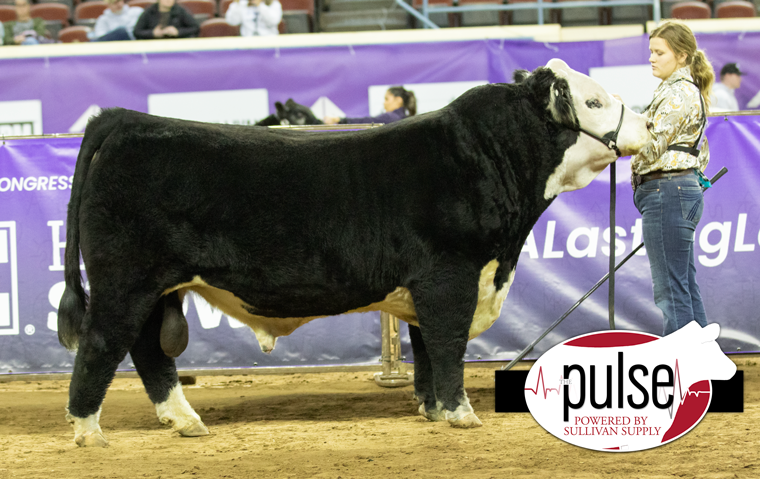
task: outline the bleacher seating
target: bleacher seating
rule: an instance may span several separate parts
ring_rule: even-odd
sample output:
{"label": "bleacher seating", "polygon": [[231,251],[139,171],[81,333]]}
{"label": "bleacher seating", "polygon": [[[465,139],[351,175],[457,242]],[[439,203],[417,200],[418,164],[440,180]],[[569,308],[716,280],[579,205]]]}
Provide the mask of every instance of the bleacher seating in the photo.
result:
{"label": "bleacher seating", "polygon": [[237,36],[241,35],[239,26],[233,26],[229,24],[222,18],[212,18],[201,23],[199,37],[214,37]]}
{"label": "bleacher seating", "polygon": [[154,0],[131,0],[127,3],[131,6],[136,6],[145,9],[157,2]]}
{"label": "bleacher seating", "polygon": [[81,3],[76,7],[74,15],[74,25],[93,27],[97,19],[107,9],[107,5],[104,1],[89,1]]}
{"label": "bleacher seating", "polygon": [[[480,11],[478,12],[463,12],[458,22],[461,26],[473,26],[496,25],[507,25],[508,18],[507,11]],[[499,5],[503,3],[501,0],[459,0],[458,5],[462,6],[482,4]]]}
{"label": "bleacher seating", "polygon": [[674,18],[684,20],[703,19],[707,19],[711,18],[712,14],[710,7],[706,4],[698,1],[688,1],[684,2],[681,2],[674,5],[671,10],[671,17]]}
{"label": "bleacher seating", "polygon": [[[318,31],[343,31],[400,28],[422,28],[421,22],[397,8],[393,8],[392,0],[321,0],[320,5],[325,11],[316,12],[316,0],[279,0],[283,7],[283,20],[278,27],[280,33],[304,33]],[[436,12],[436,7],[467,7],[472,5],[497,6],[507,4],[536,3],[536,0],[429,0],[431,21],[443,27],[494,25],[537,24],[537,9],[509,11],[490,10],[443,12]],[[652,5],[615,5],[616,0],[608,0],[609,6],[590,8],[551,9],[549,5],[553,2],[570,2],[579,0],[545,0],[544,23],[558,23],[565,26],[626,24],[642,23],[652,19]],[[31,11],[33,17],[43,18],[53,39],[57,39],[59,31],[71,25],[93,27],[96,19],[108,8],[103,0],[33,0]],[[750,0],[660,0],[663,19],[676,18],[684,20],[718,18],[744,18],[757,16],[757,5]],[[200,24],[207,23],[201,36],[228,36],[239,35],[239,27],[231,27],[224,22],[224,16],[232,0],[177,0],[179,4],[191,12]],[[389,11],[409,19],[406,27],[398,18],[388,25],[377,24],[373,26],[369,14],[389,1],[391,8],[384,6],[382,10],[387,17]],[[0,0],[0,23],[15,20],[14,0]],[[128,4],[146,9],[158,0],[129,0]],[[81,37],[81,29],[67,31],[67,43]],[[411,0],[411,6],[421,12],[423,0]],[[631,10],[628,15],[620,15],[619,9]],[[576,13],[586,16],[580,21]],[[73,12],[67,4],[75,5]],[[361,24],[365,19],[369,24]]]}
{"label": "bleacher seating", "polygon": [[[439,26],[448,27],[455,27],[460,26],[461,15],[456,13],[449,13],[445,14],[439,13],[433,13],[429,15],[431,21]],[[428,6],[450,7],[454,5],[454,0],[428,0]],[[423,5],[423,0],[413,0],[412,7],[421,12]],[[417,27],[423,26],[415,20]],[[445,21],[443,15],[445,15]]]}
{"label": "bleacher seating", "polygon": [[58,40],[63,43],[88,42],[87,32],[90,31],[88,27],[79,25],[75,25],[62,29],[58,34]]}
{"label": "bleacher seating", "polygon": [[718,4],[715,9],[715,18],[735,18],[752,17],[756,16],[756,10],[755,5],[748,1],[740,0],[735,0]]}
{"label": "bleacher seating", "polygon": [[17,17],[16,15],[16,11],[14,6],[0,5],[0,22],[4,22],[15,21]]}
{"label": "bleacher seating", "polygon": [[35,4],[31,6],[30,13],[31,17],[36,18],[41,18],[45,21],[46,27],[54,41],[57,40],[59,31],[64,28],[69,26],[69,20],[71,16],[71,11],[68,5],[57,3],[44,3],[40,4]]}
{"label": "bleacher seating", "polygon": [[192,13],[197,22],[200,23],[214,17],[216,12],[216,3],[211,0],[178,0],[177,3]]}

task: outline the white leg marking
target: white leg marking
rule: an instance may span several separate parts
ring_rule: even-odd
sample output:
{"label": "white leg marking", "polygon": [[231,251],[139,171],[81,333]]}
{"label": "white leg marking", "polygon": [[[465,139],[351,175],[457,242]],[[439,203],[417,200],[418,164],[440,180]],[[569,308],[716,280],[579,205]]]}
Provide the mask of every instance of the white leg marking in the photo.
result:
{"label": "white leg marking", "polygon": [[513,281],[515,272],[514,268],[510,273],[506,282],[502,284],[500,289],[496,291],[496,287],[494,283],[495,275],[499,265],[498,261],[494,259],[489,262],[482,270],[478,286],[478,301],[469,332],[469,340],[473,339],[492,326],[495,321],[499,318],[503,304]]}
{"label": "white leg marking", "polygon": [[177,383],[170,393],[169,397],[165,402],[156,404],[156,409],[159,420],[162,424],[169,425],[183,436],[195,436],[208,435],[209,431],[203,423],[200,417],[192,408],[184,396],[182,389],[181,384]]}
{"label": "white leg marking", "polygon": [[426,410],[425,407],[424,402],[421,404],[418,410],[420,414],[426,418],[431,421],[442,421],[446,419],[443,409],[443,404],[437,400],[435,409],[430,410]]}
{"label": "white leg marking", "polygon": [[104,447],[108,445],[108,442],[104,436],[99,425],[99,419],[101,414],[102,408],[95,413],[83,419],[71,416],[67,411],[66,419],[73,424],[75,435],[75,443],[81,447]]}
{"label": "white leg marking", "polygon": [[445,417],[451,425],[451,426],[461,428],[473,428],[482,426],[482,423],[474,413],[474,411],[469,402],[469,400],[465,391],[464,400],[454,411],[445,411]]}

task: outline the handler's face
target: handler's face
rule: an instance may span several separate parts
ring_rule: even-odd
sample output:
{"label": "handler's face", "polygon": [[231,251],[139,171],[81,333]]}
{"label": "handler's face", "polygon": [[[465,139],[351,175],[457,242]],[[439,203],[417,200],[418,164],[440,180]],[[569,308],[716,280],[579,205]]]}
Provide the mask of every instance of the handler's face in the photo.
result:
{"label": "handler's face", "polygon": [[654,76],[663,80],[667,79],[674,71],[682,66],[685,61],[686,54],[682,54],[681,58],[677,58],[665,39],[657,37],[650,39],[650,55],[649,60],[652,67],[652,72]]}

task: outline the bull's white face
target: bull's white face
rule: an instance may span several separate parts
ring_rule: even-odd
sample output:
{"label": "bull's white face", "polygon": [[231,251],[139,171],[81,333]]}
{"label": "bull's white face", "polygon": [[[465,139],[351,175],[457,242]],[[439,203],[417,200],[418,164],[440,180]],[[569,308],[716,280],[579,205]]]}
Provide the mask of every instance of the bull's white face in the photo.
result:
{"label": "bull's white face", "polygon": [[[569,85],[574,108],[581,128],[600,137],[616,130],[621,118],[621,113],[624,109],[623,121],[618,134],[617,145],[623,156],[633,155],[639,151],[650,139],[646,118],[628,108],[601,87],[596,81],[585,75],[573,70],[563,60],[552,59],[546,65],[558,76],[566,79]],[[617,159],[616,153],[601,142],[581,132],[578,142],[566,151],[563,162],[549,179],[544,197],[548,199],[562,192],[575,190],[586,186],[611,163]]]}

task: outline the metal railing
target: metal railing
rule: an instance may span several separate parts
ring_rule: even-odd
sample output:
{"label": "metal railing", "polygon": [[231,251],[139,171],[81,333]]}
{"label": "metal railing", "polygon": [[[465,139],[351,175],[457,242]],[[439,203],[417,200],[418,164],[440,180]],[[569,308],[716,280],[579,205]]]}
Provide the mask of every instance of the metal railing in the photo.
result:
{"label": "metal railing", "polygon": [[455,6],[430,6],[428,0],[423,0],[420,12],[403,0],[395,0],[395,3],[421,22],[424,28],[438,29],[439,27],[429,19],[429,13],[454,13],[478,11],[505,11],[528,10],[537,10],[539,26],[544,24],[544,10],[551,10],[590,7],[603,7],[634,6],[639,5],[652,7],[653,22],[659,22],[661,18],[660,0],[610,0],[588,1],[575,1],[554,3],[538,0],[534,3],[500,4],[482,4]]}

